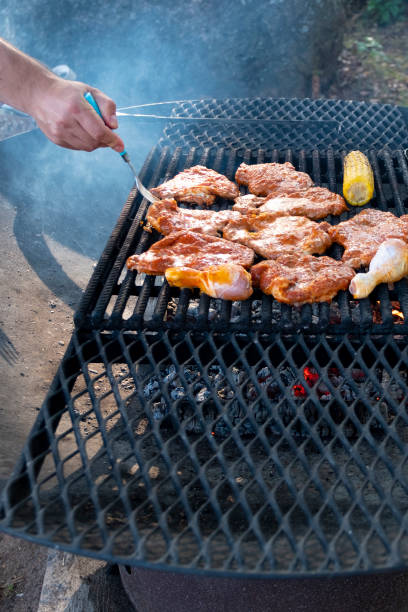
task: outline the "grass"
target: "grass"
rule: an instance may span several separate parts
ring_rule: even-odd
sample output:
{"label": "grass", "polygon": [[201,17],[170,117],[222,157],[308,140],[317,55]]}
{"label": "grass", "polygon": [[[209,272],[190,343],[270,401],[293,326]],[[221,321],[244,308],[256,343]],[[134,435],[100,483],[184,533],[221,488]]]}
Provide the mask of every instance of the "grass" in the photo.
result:
{"label": "grass", "polygon": [[6,584],[0,585],[0,589],[1,595],[4,598],[10,598],[15,596],[17,587],[22,581],[23,583],[24,577],[22,576],[12,577]]}

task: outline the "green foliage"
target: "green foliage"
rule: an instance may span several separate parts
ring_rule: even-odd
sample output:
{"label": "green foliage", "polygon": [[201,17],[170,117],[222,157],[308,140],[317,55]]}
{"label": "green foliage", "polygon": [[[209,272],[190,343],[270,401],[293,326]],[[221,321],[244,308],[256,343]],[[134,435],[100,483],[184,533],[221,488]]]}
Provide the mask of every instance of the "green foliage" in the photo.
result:
{"label": "green foliage", "polygon": [[408,0],[368,0],[366,10],[368,15],[375,20],[381,27],[403,18],[408,4]]}
{"label": "green foliage", "polygon": [[3,594],[4,597],[9,598],[13,597],[15,594],[16,586],[17,585],[12,582],[11,583],[4,585],[1,587]]}
{"label": "green foliage", "polygon": [[363,39],[355,42],[356,48],[359,54],[363,54],[367,57],[371,57],[373,60],[378,61],[386,62],[390,61],[386,53],[384,52],[383,45],[371,36],[365,36]]}

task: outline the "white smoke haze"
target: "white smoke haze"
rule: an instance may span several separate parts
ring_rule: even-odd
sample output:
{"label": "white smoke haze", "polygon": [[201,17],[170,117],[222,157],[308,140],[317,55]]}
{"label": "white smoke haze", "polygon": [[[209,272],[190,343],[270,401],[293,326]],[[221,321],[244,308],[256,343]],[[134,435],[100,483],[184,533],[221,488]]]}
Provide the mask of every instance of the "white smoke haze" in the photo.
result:
{"label": "white smoke haze", "polygon": [[[5,38],[50,67],[65,63],[77,74],[77,78],[101,89],[115,100],[118,107],[167,100],[210,97],[303,96],[307,93],[313,53],[306,54],[307,42],[316,37],[316,22],[324,30],[326,40],[329,24],[323,19],[322,0],[311,0],[306,4],[297,0],[275,0],[271,2],[211,0],[147,1],[118,0],[111,3],[92,0],[4,0],[0,6],[0,31]],[[33,232],[43,231],[54,239],[86,256],[98,258],[133,184],[129,169],[114,152],[105,149],[90,153],[74,152],[56,147],[38,131],[0,143],[0,189],[17,209],[16,227],[33,228]],[[139,167],[160,133],[160,125],[150,131],[134,119],[120,118],[119,129],[135,166]],[[336,20],[342,4],[341,0],[331,0],[330,20]]]}

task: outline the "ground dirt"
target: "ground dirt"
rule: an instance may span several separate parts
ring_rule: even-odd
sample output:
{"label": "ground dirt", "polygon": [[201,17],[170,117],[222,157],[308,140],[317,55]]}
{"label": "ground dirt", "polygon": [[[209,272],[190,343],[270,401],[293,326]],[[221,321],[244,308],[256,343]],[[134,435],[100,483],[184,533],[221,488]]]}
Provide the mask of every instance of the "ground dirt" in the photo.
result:
{"label": "ground dirt", "polygon": [[[33,211],[21,209],[13,196],[3,195],[0,187],[0,406],[1,432],[0,465],[0,489],[4,485],[18,459],[69,341],[73,328],[73,313],[92,273],[95,259],[62,244],[53,236],[39,231],[40,223],[29,221]],[[47,548],[0,533],[0,612],[32,612],[37,611],[47,559]],[[118,575],[107,577],[107,563],[83,560],[83,578],[91,585],[96,609],[105,612],[130,608]],[[103,584],[110,585],[109,594],[102,589]]]}
{"label": "ground dirt", "polygon": [[[19,456],[69,339],[72,328],[72,313],[75,306],[67,290],[66,303],[58,297],[37,277],[19,249],[13,229],[15,210],[9,203],[0,197],[0,257],[2,264],[0,271],[0,369],[1,373],[0,400],[1,435],[0,476],[3,482],[9,475]],[[38,607],[48,550],[32,543],[0,534],[0,612],[35,612]],[[77,256],[60,247],[57,258],[65,258],[65,265],[79,272],[77,279],[83,288],[92,269],[93,262]],[[11,277],[15,282],[8,282]]]}

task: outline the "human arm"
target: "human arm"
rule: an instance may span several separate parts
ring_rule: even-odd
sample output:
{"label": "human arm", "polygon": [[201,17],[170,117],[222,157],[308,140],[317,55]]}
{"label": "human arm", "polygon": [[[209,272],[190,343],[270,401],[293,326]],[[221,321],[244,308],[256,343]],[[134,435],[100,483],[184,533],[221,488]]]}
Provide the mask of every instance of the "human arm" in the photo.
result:
{"label": "human arm", "polygon": [[[91,151],[99,147],[110,147],[119,152],[124,150],[123,140],[111,130],[117,128],[116,104],[102,92],[84,83],[65,80],[55,75],[42,64],[19,50],[0,37],[0,101],[8,104],[32,116],[36,121],[38,126],[51,141],[61,146],[72,149]],[[103,121],[83,97],[88,90],[97,102],[103,116]]]}

